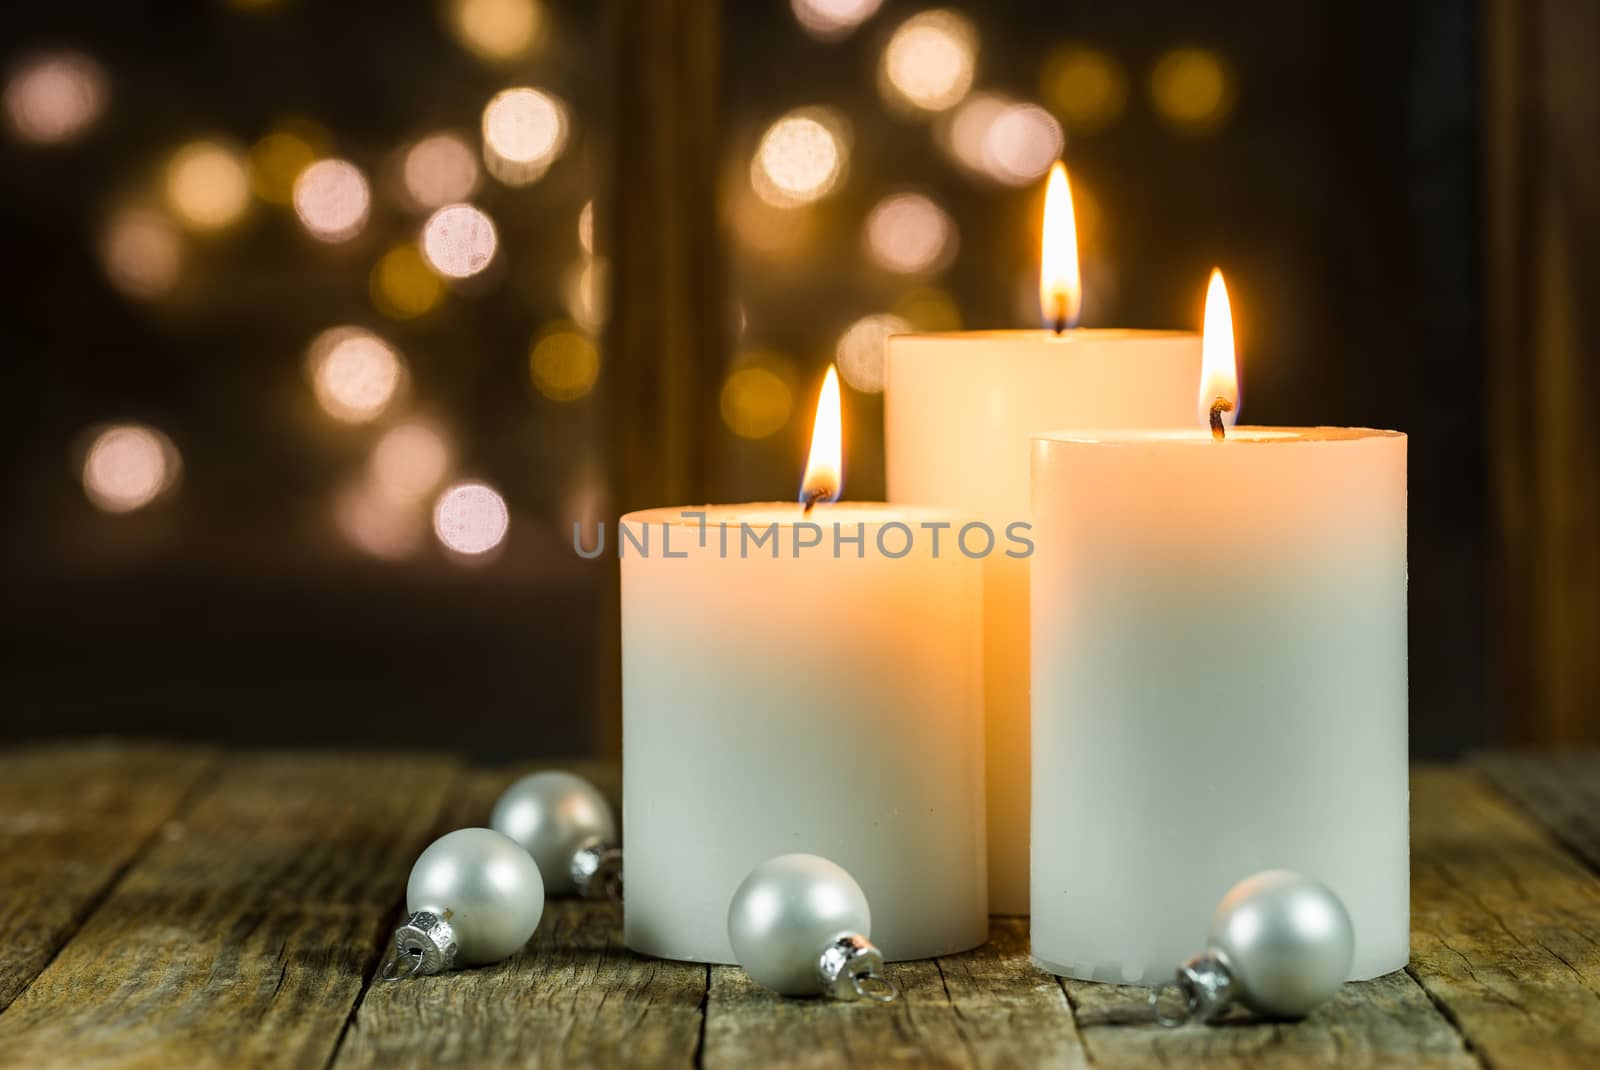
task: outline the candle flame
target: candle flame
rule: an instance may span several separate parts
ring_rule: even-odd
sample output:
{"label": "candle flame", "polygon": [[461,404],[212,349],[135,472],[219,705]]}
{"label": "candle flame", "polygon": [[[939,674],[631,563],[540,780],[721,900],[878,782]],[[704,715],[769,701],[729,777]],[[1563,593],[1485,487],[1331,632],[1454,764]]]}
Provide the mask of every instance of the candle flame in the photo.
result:
{"label": "candle flame", "polygon": [[840,388],[836,368],[830,364],[818,400],[810,449],[799,500],[806,504],[808,509],[815,503],[837,501],[842,491],[842,426]]}
{"label": "candle flame", "polygon": [[1042,230],[1040,285],[1041,312],[1046,326],[1058,332],[1076,325],[1081,311],[1082,290],[1074,209],[1065,165],[1059,160],[1052,166],[1047,182]]}
{"label": "candle flame", "polygon": [[1233,427],[1238,419],[1239,392],[1233,324],[1230,303],[1223,277],[1219,269],[1214,268],[1211,273],[1206,297],[1202,341],[1202,363],[1200,387],[1197,399],[1197,411],[1202,425],[1210,426],[1220,401],[1227,404],[1216,415],[1223,426]]}

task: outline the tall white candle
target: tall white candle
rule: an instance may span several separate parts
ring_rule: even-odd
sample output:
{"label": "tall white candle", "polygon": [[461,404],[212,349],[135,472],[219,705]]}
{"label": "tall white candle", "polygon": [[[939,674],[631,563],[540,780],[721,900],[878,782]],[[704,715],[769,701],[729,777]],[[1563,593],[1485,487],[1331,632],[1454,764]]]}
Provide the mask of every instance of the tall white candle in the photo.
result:
{"label": "tall white candle", "polygon": [[[861,503],[819,504],[807,514],[794,502],[700,508],[705,520],[672,508],[628,514],[619,533],[622,586],[624,825],[626,852],[625,940],[636,951],[675,959],[732,963],[726,918],[733,893],[753,866],[777,854],[809,851],[850,871],[869,897],[873,941],[892,959],[920,958],[971,948],[987,938],[981,706],[981,561],[960,552],[958,516],[943,510]],[[814,485],[837,494],[837,470]],[[974,553],[986,544],[976,530],[965,541]],[[1003,531],[992,552],[1006,552]]]}
{"label": "tall white candle", "polygon": [[[1035,958],[1052,972],[1085,979],[1145,983],[1168,979],[1177,963],[1201,948],[1210,912],[1231,884],[1261,869],[1289,868],[1323,881],[1342,898],[1356,925],[1355,979],[1404,967],[1409,939],[1407,796],[1406,438],[1396,432],[1332,428],[1234,428],[1223,439],[1195,430],[1060,431],[1034,436],[1032,593],[1033,753],[1032,945]],[[1237,395],[1210,377],[1201,398]]]}
{"label": "tall white candle", "polygon": [[[963,332],[892,337],[888,342],[885,423],[888,496],[891,501],[934,504],[960,510],[1001,526],[1029,519],[1029,435],[1058,427],[1153,427],[1186,425],[1191,418],[1200,363],[1200,337],[1192,332],[1067,329],[1063,330]],[[1029,822],[1028,561],[993,555],[986,560],[984,626],[990,908],[1001,914],[1027,914]],[[1081,294],[1068,183],[1058,164],[1047,196],[1041,271],[1041,305],[1047,321],[1063,324],[1075,319]]]}

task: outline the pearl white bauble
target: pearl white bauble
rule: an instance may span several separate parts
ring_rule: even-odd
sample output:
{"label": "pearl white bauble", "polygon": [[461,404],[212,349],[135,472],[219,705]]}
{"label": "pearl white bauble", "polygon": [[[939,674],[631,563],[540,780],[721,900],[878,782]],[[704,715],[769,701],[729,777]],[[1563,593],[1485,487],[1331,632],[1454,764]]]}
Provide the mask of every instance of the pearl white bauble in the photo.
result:
{"label": "pearl white bauble", "polygon": [[810,854],[786,854],[761,863],[746,877],[733,896],[728,915],[728,933],[737,961],[757,983],[786,995],[816,995],[824,989],[818,973],[820,957],[829,944],[847,934],[870,936],[870,911],[866,895],[849,873],[829,860]]}
{"label": "pearl white bauble", "polygon": [[537,928],[544,906],[544,885],[538,868],[527,852],[513,840],[489,828],[467,828],[448,833],[426,848],[413,866],[407,886],[408,912],[428,911],[447,916],[457,944],[455,965],[474,965],[500,961],[522,948]]}
{"label": "pearl white bauble", "polygon": [[582,848],[598,843],[613,845],[618,840],[615,819],[607,800],[587,780],[567,772],[549,771],[527,775],[511,785],[496,802],[490,820],[491,827],[520,844],[536,861],[549,895],[569,895],[577,892],[571,870],[573,859]]}
{"label": "pearl white bauble", "polygon": [[1310,878],[1281,869],[1259,873],[1235,885],[1220,902],[1211,922],[1209,946],[1224,957],[1236,989],[1233,997],[1265,1016],[1289,1018],[1302,1017],[1335,995],[1348,976],[1354,954],[1354,927],[1344,905],[1328,887]]}

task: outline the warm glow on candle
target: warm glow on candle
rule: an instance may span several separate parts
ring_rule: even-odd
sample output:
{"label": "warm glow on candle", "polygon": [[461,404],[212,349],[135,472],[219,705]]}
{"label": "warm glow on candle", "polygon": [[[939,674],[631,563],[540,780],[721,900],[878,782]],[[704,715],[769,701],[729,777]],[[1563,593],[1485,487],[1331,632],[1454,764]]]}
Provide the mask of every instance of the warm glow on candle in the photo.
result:
{"label": "warm glow on candle", "polygon": [[842,491],[842,424],[840,390],[836,368],[830,364],[818,402],[811,445],[799,499],[809,508],[816,503],[837,501]]}
{"label": "warm glow on candle", "polygon": [[1206,297],[1202,341],[1202,366],[1197,408],[1201,424],[1215,426],[1214,419],[1229,428],[1236,423],[1239,409],[1239,395],[1234,333],[1230,304],[1222,274],[1215,267],[1211,274]]}
{"label": "warm glow on candle", "polygon": [[1082,292],[1074,211],[1065,165],[1058,160],[1053,166],[1048,177],[1043,218],[1040,282],[1041,311],[1046,325],[1059,332],[1076,325],[1081,310]]}

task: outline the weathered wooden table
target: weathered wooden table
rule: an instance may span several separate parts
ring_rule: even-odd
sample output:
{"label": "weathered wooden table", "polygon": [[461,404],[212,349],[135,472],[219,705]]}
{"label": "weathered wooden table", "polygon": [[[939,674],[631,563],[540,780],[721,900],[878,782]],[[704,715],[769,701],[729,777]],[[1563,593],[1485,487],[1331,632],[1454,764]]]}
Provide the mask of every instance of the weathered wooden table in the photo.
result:
{"label": "weathered wooden table", "polygon": [[[776,999],[734,969],[645,960],[622,949],[616,907],[553,901],[530,947],[504,964],[397,984],[373,983],[413,857],[437,833],[484,821],[493,797],[520,769],[473,771],[441,758],[392,753],[237,753],[110,742],[25,748],[0,755],[0,1065],[32,1068],[75,1065],[168,1067],[469,1065],[690,1066],[889,1064],[974,1066],[1337,1065],[1600,1067],[1600,755],[1483,757],[1459,768],[1418,768],[1413,775],[1413,959],[1407,971],[1346,988],[1336,1001],[1299,1024],[1232,1021],[1165,1031],[1146,1020],[1143,990],[1058,981],[1028,964],[1025,921],[996,918],[991,943],[973,953],[891,967],[906,997],[892,1008]],[[615,767],[579,767],[614,793]]]}

